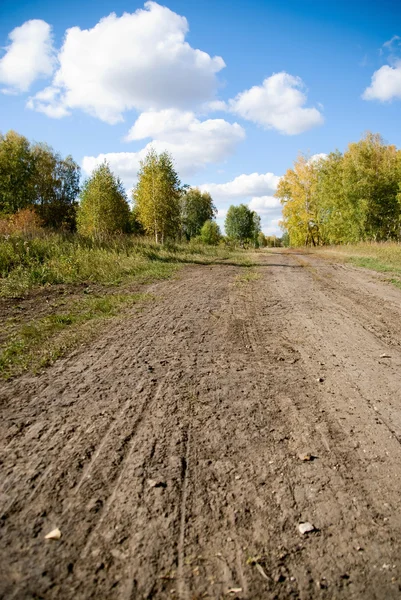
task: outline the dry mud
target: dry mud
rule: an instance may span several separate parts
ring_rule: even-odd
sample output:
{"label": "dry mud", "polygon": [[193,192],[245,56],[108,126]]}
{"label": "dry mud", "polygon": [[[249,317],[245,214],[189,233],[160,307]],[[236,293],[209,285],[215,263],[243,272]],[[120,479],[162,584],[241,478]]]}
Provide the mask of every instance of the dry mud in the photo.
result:
{"label": "dry mud", "polygon": [[[151,287],[159,301],[107,331],[88,349],[81,350],[36,377],[26,376],[1,385],[0,597],[10,599],[165,599],[236,598],[240,599],[399,598],[401,594],[401,401],[400,392],[401,338],[401,293],[372,272],[334,264],[307,255],[280,253],[257,255],[259,280],[242,281],[246,268],[224,265],[186,267],[178,279]],[[44,540],[44,536],[56,526],[62,531],[60,541]],[[312,522],[315,531],[302,535],[297,528],[301,522]],[[301,461],[299,454],[311,453],[313,460]]]}

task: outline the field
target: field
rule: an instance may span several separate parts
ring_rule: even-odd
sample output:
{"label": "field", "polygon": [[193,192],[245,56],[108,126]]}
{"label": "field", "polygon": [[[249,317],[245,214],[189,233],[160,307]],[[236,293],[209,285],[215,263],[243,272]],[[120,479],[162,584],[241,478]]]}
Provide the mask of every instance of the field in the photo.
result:
{"label": "field", "polygon": [[[84,262],[85,248],[76,251],[71,278],[62,260],[45,259],[40,264],[60,275],[48,282],[32,277],[32,265],[15,265],[3,274],[1,307],[7,319],[3,341],[3,380],[1,384],[1,449],[3,480],[0,498],[2,533],[0,597],[8,598],[85,599],[206,598],[268,599],[363,598],[399,598],[401,587],[401,519],[399,485],[401,470],[401,416],[399,400],[401,355],[401,291],[393,282],[401,271],[398,247],[365,249],[242,251],[181,246],[163,250],[145,244],[139,248],[104,249],[104,256],[115,254],[113,278],[101,266],[101,248],[91,264]],[[59,354],[45,360],[43,345],[62,348]],[[28,345],[14,357],[11,344],[19,339]],[[79,337],[64,346],[56,340],[70,333]],[[57,527],[62,535],[57,541],[43,538]],[[39,335],[26,335],[30,325],[39,329]],[[301,533],[299,525],[309,523],[309,532]]]}

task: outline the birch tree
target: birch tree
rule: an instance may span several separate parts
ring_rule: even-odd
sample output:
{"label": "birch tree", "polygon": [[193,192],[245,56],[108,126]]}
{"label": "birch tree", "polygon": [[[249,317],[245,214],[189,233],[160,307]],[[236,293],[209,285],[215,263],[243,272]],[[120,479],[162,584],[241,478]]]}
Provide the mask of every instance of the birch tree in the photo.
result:
{"label": "birch tree", "polygon": [[78,209],[77,222],[78,232],[84,235],[95,237],[128,231],[130,214],[129,207],[125,191],[120,180],[114,176],[107,162],[105,162],[95,169],[91,176],[84,184],[80,197],[80,204]]}
{"label": "birch tree", "polygon": [[164,243],[166,239],[176,237],[180,230],[180,207],[181,185],[178,175],[174,168],[172,157],[166,152],[159,154],[152,148],[142,162],[141,160],[138,176],[138,182],[133,192],[133,200],[137,218],[148,235],[154,236],[156,243]]}

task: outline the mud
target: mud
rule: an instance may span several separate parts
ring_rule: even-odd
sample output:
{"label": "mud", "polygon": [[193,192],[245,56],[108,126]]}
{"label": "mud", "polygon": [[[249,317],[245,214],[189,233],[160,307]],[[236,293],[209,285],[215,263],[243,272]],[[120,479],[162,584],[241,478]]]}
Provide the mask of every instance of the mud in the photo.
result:
{"label": "mud", "polygon": [[[159,300],[104,333],[90,348],[81,349],[35,378],[29,375],[1,385],[1,518],[1,598],[85,599],[206,598],[272,599],[357,598],[399,598],[401,581],[401,407],[400,388],[401,340],[401,292],[372,272],[330,263],[311,256],[279,252],[255,255],[259,280],[244,281],[245,268],[221,265],[184,268],[177,280],[155,284],[151,290]],[[44,536],[57,526],[63,535],[59,541],[44,540]],[[297,526],[309,521],[316,529],[302,536]],[[300,459],[308,453],[313,460]]]}

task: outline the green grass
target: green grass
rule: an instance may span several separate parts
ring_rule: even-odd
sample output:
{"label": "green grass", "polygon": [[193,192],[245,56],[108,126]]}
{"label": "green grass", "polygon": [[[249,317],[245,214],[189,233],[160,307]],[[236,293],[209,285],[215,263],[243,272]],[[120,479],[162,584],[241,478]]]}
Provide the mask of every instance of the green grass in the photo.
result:
{"label": "green grass", "polygon": [[106,296],[81,298],[68,304],[68,312],[62,313],[56,313],[21,324],[16,328],[0,350],[0,375],[7,379],[29,369],[35,371],[50,364],[63,355],[73,346],[80,342],[87,340],[96,332],[97,326],[103,324],[106,320],[116,316],[124,309],[138,303],[142,303],[151,299],[152,295],[136,293],[138,294],[111,294]]}
{"label": "green grass", "polygon": [[323,247],[312,251],[324,256],[329,257],[349,263],[357,267],[361,267],[382,273],[388,273],[396,276],[390,278],[389,282],[401,288],[401,281],[396,277],[401,275],[401,244],[394,242],[385,242],[381,243],[367,242],[360,242],[362,243],[337,246]]}
{"label": "green grass", "polygon": [[350,256],[347,260],[354,265],[360,267],[369,269],[374,270],[378,272],[394,272],[397,268],[384,263],[374,257]]}
{"label": "green grass", "polygon": [[75,235],[47,234],[31,239],[20,236],[4,236],[0,241],[0,297],[19,297],[25,295],[34,288],[59,284],[97,283],[109,286],[116,286],[128,281],[136,281],[143,282],[170,277],[180,264],[208,264],[212,262],[233,260],[236,264],[245,264],[249,261],[241,251],[234,252],[225,247],[212,247],[199,244],[175,244],[160,246],[149,241],[131,236],[122,236],[100,241],[95,241]]}
{"label": "green grass", "polygon": [[395,242],[375,243],[362,242],[358,244],[350,244],[339,246],[322,247],[316,250],[320,253],[328,255],[332,254],[356,265],[382,272],[401,272],[401,244]]}
{"label": "green grass", "polygon": [[[91,240],[75,234],[66,235],[42,231],[33,236],[13,235],[0,237],[0,305],[4,324],[1,336],[0,355],[0,377],[8,378],[28,370],[36,370],[53,362],[74,346],[91,338],[105,320],[117,316],[130,306],[149,297],[143,294],[132,294],[132,284],[138,285],[172,277],[181,266],[189,264],[229,264],[248,267],[253,265],[247,253],[240,250],[234,251],[227,247],[212,247],[197,243],[158,245],[149,240],[132,236],[117,236],[101,240]],[[12,305],[12,298],[20,299],[21,306]],[[15,315],[15,308],[22,310]]]}

